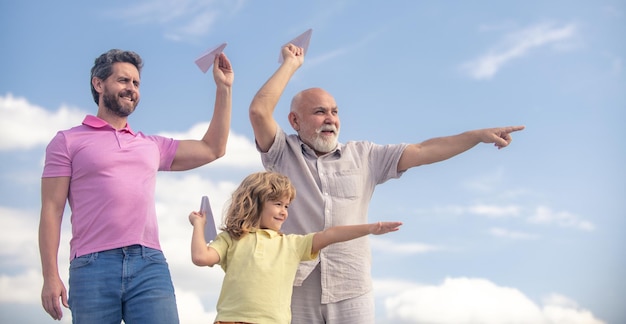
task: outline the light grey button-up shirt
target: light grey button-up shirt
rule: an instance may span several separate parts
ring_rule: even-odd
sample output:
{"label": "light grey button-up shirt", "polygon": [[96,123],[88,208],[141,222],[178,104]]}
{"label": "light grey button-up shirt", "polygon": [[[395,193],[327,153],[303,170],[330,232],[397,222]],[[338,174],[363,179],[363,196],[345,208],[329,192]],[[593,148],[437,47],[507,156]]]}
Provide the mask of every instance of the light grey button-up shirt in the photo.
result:
{"label": "light grey button-up shirt", "polygon": [[[281,173],[289,177],[297,191],[295,200],[290,204],[288,217],[282,228],[282,232],[301,234],[320,231],[333,226],[368,223],[368,208],[375,186],[393,178],[399,178],[402,173],[397,172],[397,166],[401,155],[408,144],[380,145],[365,141],[341,143],[336,150],[319,157],[294,134],[288,135],[279,127],[272,147],[265,153],[261,153],[262,162],[266,170]],[[333,244],[323,249],[316,260],[301,263],[294,284],[299,287],[319,262],[321,267],[322,303],[331,303],[362,295],[372,290],[371,275],[371,256],[369,240],[366,236],[351,241]]]}

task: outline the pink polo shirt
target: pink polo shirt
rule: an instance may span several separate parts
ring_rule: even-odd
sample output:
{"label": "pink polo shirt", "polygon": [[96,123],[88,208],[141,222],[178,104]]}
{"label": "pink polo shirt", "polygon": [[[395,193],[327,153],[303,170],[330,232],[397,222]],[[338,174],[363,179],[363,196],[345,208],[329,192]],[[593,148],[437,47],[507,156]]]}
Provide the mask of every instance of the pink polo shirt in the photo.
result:
{"label": "pink polo shirt", "polygon": [[89,115],[84,118],[83,124],[64,131],[59,131],[46,148],[46,159],[42,177],[71,177],[68,199],[71,210],[72,237],[70,243],[70,259],[90,253],[136,244],[144,245],[151,248],[160,249],[154,197],[157,171],[169,171],[179,144],[176,140],[159,136],[147,136],[140,132],[134,133],[127,124],[122,130],[116,130],[105,121],[94,116]]}

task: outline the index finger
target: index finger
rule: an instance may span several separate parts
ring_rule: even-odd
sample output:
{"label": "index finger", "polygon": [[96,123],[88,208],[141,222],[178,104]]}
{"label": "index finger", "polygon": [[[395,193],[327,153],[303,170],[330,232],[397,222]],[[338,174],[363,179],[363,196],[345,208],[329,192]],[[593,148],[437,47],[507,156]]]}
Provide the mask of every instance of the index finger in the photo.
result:
{"label": "index finger", "polygon": [[510,126],[506,128],[505,129],[506,132],[509,133],[517,131],[521,131],[521,130],[525,129],[525,126],[521,125],[519,126]]}

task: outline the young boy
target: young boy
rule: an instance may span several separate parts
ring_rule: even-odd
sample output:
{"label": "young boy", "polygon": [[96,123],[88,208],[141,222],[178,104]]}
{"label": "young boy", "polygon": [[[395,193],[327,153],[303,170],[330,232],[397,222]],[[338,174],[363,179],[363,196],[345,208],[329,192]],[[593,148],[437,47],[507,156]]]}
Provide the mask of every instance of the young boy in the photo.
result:
{"label": "young boy", "polygon": [[285,234],[280,232],[281,226],[288,216],[288,206],[295,197],[295,189],[286,176],[272,172],[260,172],[249,175],[234,192],[220,233],[214,241],[207,245],[204,237],[205,215],[194,211],[188,216],[193,228],[191,251],[193,263],[198,266],[210,266],[220,264],[225,273],[217,308],[218,313],[214,323],[290,323],[291,317],[290,303],[293,283],[299,263],[317,258],[319,251],[330,244],[347,241],[370,234],[380,235],[398,230],[402,222],[381,222],[370,224],[331,227],[322,231],[305,235]]}

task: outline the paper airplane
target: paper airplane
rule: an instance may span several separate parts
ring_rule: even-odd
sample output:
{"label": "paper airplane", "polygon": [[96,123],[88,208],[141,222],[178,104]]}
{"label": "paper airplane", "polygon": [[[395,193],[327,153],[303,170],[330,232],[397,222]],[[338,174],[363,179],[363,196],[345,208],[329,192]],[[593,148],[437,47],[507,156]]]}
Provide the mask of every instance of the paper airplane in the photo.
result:
{"label": "paper airplane", "polygon": [[[309,29],[303,33],[286,44],[290,43],[302,48],[303,48],[303,55],[306,55],[307,49],[308,49],[312,33],[312,29]],[[278,64],[283,62],[282,50],[279,54]]]}
{"label": "paper airplane", "polygon": [[197,66],[201,69],[203,73],[206,73],[211,66],[214,62],[216,56],[220,54],[224,49],[228,43],[223,43],[216,47],[210,49],[204,52],[195,62]]}
{"label": "paper airplane", "polygon": [[205,238],[207,244],[214,240],[217,236],[217,232],[215,222],[209,200],[207,196],[202,196],[200,211],[206,214],[206,225],[204,230]]}

